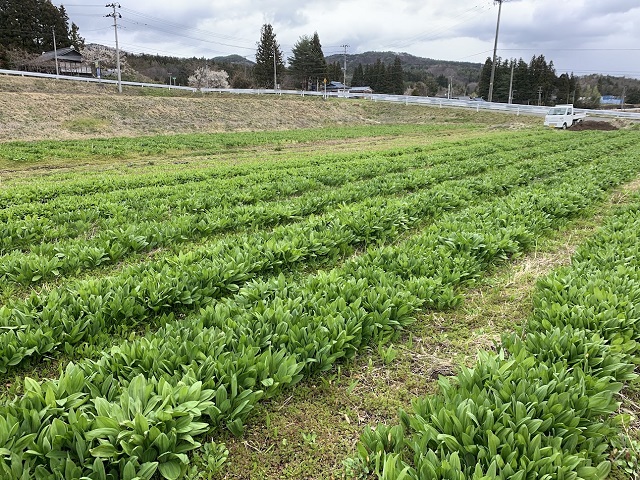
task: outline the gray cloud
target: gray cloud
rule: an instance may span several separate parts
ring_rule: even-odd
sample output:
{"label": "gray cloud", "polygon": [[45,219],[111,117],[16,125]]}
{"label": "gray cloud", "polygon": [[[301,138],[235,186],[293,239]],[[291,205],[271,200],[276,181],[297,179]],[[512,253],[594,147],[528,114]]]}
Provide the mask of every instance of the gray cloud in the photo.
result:
{"label": "gray cloud", "polygon": [[[122,2],[120,40],[124,50],[180,56],[216,56],[236,53],[245,56],[254,54],[262,23],[271,23],[286,56],[301,35],[318,32],[326,54],[336,53],[342,44],[349,43],[351,53],[372,50],[404,51],[415,55],[446,60],[483,62],[493,49],[497,6],[490,0],[459,0],[455,2],[440,0],[337,0],[333,2],[321,2],[236,0],[232,3],[220,0],[191,0],[187,2],[138,0],[134,2]],[[582,0],[563,2],[556,0],[512,0],[503,3],[499,48],[501,57],[529,58],[535,54],[543,54],[561,70],[574,71],[578,74],[596,72],[640,77],[640,28],[640,6],[637,0],[612,0],[597,2]],[[81,34],[90,42],[113,45],[113,31],[104,7],[77,7],[67,5],[70,19],[79,25]]]}

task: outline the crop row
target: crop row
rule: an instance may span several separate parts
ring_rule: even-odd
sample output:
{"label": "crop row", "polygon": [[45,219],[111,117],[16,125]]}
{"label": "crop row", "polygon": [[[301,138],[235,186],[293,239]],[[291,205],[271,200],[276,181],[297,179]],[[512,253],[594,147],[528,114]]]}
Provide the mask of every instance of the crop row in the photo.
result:
{"label": "crop row", "polygon": [[[175,178],[164,175],[156,180],[165,179],[170,185],[121,190],[89,195],[66,195],[43,203],[43,199],[31,199],[27,204],[19,202],[20,190],[15,188],[6,193],[12,197],[13,205],[0,211],[0,217],[5,221],[0,226],[0,251],[7,252],[15,248],[24,249],[42,240],[72,238],[90,230],[116,228],[121,225],[148,220],[153,221],[163,220],[179,215],[244,204],[286,196],[328,186],[336,187],[351,182],[386,174],[465,160],[470,156],[468,148],[454,148],[455,156],[449,151],[427,153],[395,151],[377,155],[373,158],[359,155],[344,156],[329,163],[323,163],[286,168],[284,164],[276,171],[262,169],[249,173],[246,166],[227,170],[219,168],[200,172],[206,179],[193,183],[174,184]],[[474,158],[484,158],[496,149],[492,144],[483,144]],[[532,153],[538,156],[577,147],[563,144],[552,146],[556,150]],[[532,154],[530,149],[523,149],[520,140],[510,147],[523,156]],[[62,185],[53,185],[54,190],[59,196]],[[206,178],[214,174],[220,178]]]}
{"label": "crop row", "polygon": [[[515,181],[529,178],[526,173],[533,168],[536,176],[560,171],[580,161],[592,159],[593,149],[588,149],[583,152],[577,150],[569,165],[564,159],[546,156],[543,162],[508,160],[501,158],[492,160],[480,159],[434,166],[428,169],[418,169],[407,172],[377,176],[372,180],[353,182],[336,189],[318,193],[314,191],[282,201],[213,209],[200,213],[185,215],[169,220],[133,224],[126,228],[109,229],[98,233],[92,238],[62,242],[40,244],[32,248],[32,254],[23,254],[16,252],[0,257],[0,281],[7,283],[34,284],[71,273],[75,273],[117,262],[130,254],[170,246],[248,227],[255,228],[266,228],[295,221],[313,214],[320,214],[335,206],[375,197],[389,196],[424,189],[449,179],[468,177],[496,169],[508,167],[514,174],[521,172]],[[296,181],[291,181],[291,190],[295,189]]]}
{"label": "crop row", "polygon": [[24,162],[41,161],[53,158],[77,159],[82,158],[126,158],[131,156],[162,155],[189,152],[193,155],[203,155],[232,148],[271,145],[278,146],[327,140],[374,137],[416,133],[425,134],[442,130],[469,129],[469,125],[368,125],[343,127],[289,130],[285,131],[221,133],[158,135],[146,137],[51,141],[19,141],[3,143],[0,149],[0,157],[16,162]]}
{"label": "crop row", "polygon": [[[263,174],[279,171],[283,168],[299,168],[303,166],[336,163],[360,158],[357,154],[353,155],[333,154],[319,157],[259,163],[251,162],[244,165],[235,165],[203,167],[189,168],[183,165],[173,166],[174,172],[169,164],[162,163],[150,173],[134,175],[114,175],[113,171],[106,174],[86,175],[81,181],[74,176],[54,175],[52,179],[32,179],[25,185],[20,185],[17,181],[11,192],[0,190],[0,208],[18,204],[27,204],[32,202],[45,203],[62,196],[77,195],[92,195],[124,190],[135,190],[147,187],[176,186],[188,183],[197,183],[218,178],[227,178],[261,172]],[[191,151],[199,146],[197,140],[190,145],[183,146]],[[52,142],[33,142],[34,148],[40,148],[40,144],[47,144]],[[444,144],[439,146],[430,146],[428,150],[444,148]],[[118,139],[119,143],[129,143],[127,139]],[[59,148],[64,146],[65,142],[56,142]],[[136,144],[145,143],[143,139],[137,139]],[[206,153],[217,154],[220,150],[214,150]],[[0,148],[6,148],[11,145],[5,143]],[[154,137],[153,142],[157,142],[159,137]],[[318,141],[320,137],[313,140]]]}
{"label": "crop row", "polygon": [[318,175],[330,182],[350,174],[350,165],[360,168],[368,164],[374,172],[385,165],[403,164],[424,167],[433,163],[449,162],[507,154],[513,152],[534,156],[565,151],[580,145],[579,139],[568,137],[553,143],[532,144],[533,140],[525,135],[513,138],[508,146],[504,146],[504,136],[492,139],[477,139],[464,144],[453,142],[443,142],[425,147],[416,147],[379,152],[373,155],[369,152],[325,155],[273,162],[192,167],[186,172],[168,172],[160,165],[157,172],[135,175],[116,175],[112,173],[104,177],[63,180],[54,179],[38,182],[32,181],[25,185],[15,184],[0,193],[6,197],[7,202],[0,211],[0,218],[4,220],[34,215],[44,218],[48,215],[54,215],[61,209],[73,208],[76,202],[80,209],[98,204],[124,203],[135,205],[139,201],[157,201],[169,196],[178,199],[202,190],[215,190],[220,184],[230,180],[238,181],[243,188],[257,184],[260,180],[278,178],[284,173],[301,177]]}
{"label": "crop row", "polygon": [[[637,174],[638,162],[604,159],[599,164],[584,168],[579,177],[573,171],[548,184],[528,187],[509,195],[459,212],[449,213],[438,226],[434,225],[408,242],[374,249],[332,271],[312,276],[298,285],[281,277],[247,284],[236,295],[204,309],[197,317],[170,321],[161,330],[113,348],[98,360],[69,365],[59,379],[41,382],[25,379],[25,394],[0,407],[0,466],[8,478],[32,477],[41,478],[149,478],[157,472],[165,478],[178,478],[185,473],[188,452],[200,446],[194,436],[225,426],[240,435],[243,421],[259,399],[270,396],[308,374],[328,369],[336,360],[351,356],[370,341],[389,337],[408,324],[421,306],[447,307],[458,302],[456,289],[480,275],[490,265],[529,248],[541,234],[555,228],[604,197],[604,190]],[[387,271],[388,258],[396,258],[400,261]]]}
{"label": "crop row", "polygon": [[[558,162],[554,166],[546,160],[525,168],[518,164],[485,179],[452,181],[440,185],[432,191],[412,195],[405,199],[383,201],[373,200],[340,209],[330,216],[313,218],[306,222],[244,237],[234,237],[223,242],[205,246],[176,257],[127,268],[116,277],[78,282],[53,291],[48,295],[34,294],[26,301],[14,301],[0,309],[0,322],[4,331],[0,337],[0,366],[5,370],[29,358],[37,358],[60,348],[74,345],[142,323],[150,325],[163,314],[196,308],[233,291],[252,278],[289,268],[303,262],[342,255],[359,244],[391,239],[410,226],[441,211],[464,205],[484,197],[504,194],[514,188],[568,167]],[[576,158],[567,163],[579,163]]]}
{"label": "crop row", "polygon": [[[333,187],[352,182],[401,171],[411,168],[422,168],[430,164],[424,155],[381,156],[374,158],[354,160],[350,158],[327,165],[315,165],[292,169],[282,168],[274,172],[261,171],[246,173],[242,168],[233,176],[227,175],[194,183],[182,183],[178,185],[154,186],[89,195],[67,195],[46,203],[36,202],[14,205],[0,213],[6,221],[0,227],[1,248],[6,252],[14,248],[26,248],[41,240],[71,238],[93,229],[107,229],[142,221],[157,221],[181,215],[207,211],[213,208],[221,208],[284,197],[329,186]],[[220,169],[213,169],[216,175],[220,175]],[[440,162],[448,161],[446,156]]]}
{"label": "crop row", "polygon": [[81,281],[52,291],[49,295],[33,294],[25,301],[14,301],[0,308],[0,324],[4,330],[0,337],[0,369],[5,371],[27,359],[49,354],[67,344],[76,345],[100,335],[115,333],[123,326],[130,327],[141,323],[152,324],[155,317],[178,310],[197,308],[234,291],[249,280],[306,262],[346,255],[356,246],[389,240],[425,219],[484,198],[504,194],[516,187],[553,171],[561,166],[551,166],[546,162],[541,162],[524,176],[522,166],[518,165],[495,172],[483,179],[470,179],[446,182],[429,190],[398,199],[373,199],[340,208],[329,215],[309,218],[306,222],[276,228],[269,232],[257,232],[248,236],[234,237],[174,257],[124,269],[119,275],[98,280]]}
{"label": "crop row", "polygon": [[[360,439],[359,454],[362,470],[386,479],[514,479],[537,478],[606,479],[611,469],[609,450],[621,444],[619,405],[615,395],[627,381],[637,378],[634,368],[640,361],[640,201],[636,195],[635,203],[619,211],[596,235],[581,246],[574,256],[571,266],[558,269],[538,282],[534,298],[534,311],[521,336],[513,334],[503,337],[503,348],[498,354],[482,353],[473,369],[463,368],[453,381],[441,380],[439,394],[414,401],[411,412],[400,411],[400,424],[367,429]],[[623,458],[620,467],[630,475],[637,467]]]}

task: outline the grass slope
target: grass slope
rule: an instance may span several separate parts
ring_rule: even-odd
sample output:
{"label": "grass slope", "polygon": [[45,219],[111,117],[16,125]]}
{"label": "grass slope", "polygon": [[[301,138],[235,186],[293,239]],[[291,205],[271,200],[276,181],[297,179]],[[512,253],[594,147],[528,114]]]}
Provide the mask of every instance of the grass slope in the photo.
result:
{"label": "grass slope", "polygon": [[275,96],[269,95],[196,94],[181,92],[126,87],[123,95],[117,95],[112,85],[86,85],[70,82],[0,76],[0,141],[54,139],[102,138],[180,133],[240,131],[282,130],[344,125],[370,125],[408,123],[417,124],[442,123],[446,124],[475,123],[487,126],[503,125],[509,123],[536,125],[541,122],[535,117],[516,117],[499,113],[476,112],[415,106],[393,105],[365,100],[332,99],[327,101],[314,97]]}

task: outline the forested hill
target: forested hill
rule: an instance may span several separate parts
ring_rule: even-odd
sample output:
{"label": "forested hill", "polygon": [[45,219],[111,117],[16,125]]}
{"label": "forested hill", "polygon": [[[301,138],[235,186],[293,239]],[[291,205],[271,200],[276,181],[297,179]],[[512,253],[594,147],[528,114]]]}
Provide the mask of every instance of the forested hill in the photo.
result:
{"label": "forested hill", "polygon": [[[417,71],[423,71],[429,73],[435,77],[442,75],[446,77],[452,77],[460,81],[478,81],[482,67],[482,63],[460,62],[434,59],[415,56],[408,53],[401,53],[388,51],[382,52],[371,51],[355,54],[346,54],[347,66],[347,71],[352,72],[358,64],[362,64],[363,66],[375,64],[378,60],[385,64],[392,64],[397,56],[400,58],[403,68],[406,72]],[[328,63],[339,62],[342,66],[344,59],[344,55],[340,54],[335,54],[326,57]]]}

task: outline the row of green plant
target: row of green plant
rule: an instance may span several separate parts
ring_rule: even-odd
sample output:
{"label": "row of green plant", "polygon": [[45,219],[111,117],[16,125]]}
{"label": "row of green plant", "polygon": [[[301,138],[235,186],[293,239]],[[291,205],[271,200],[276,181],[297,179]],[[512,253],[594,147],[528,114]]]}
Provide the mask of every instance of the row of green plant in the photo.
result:
{"label": "row of green plant", "polygon": [[[225,427],[240,435],[244,420],[259,399],[271,396],[307,375],[330,368],[338,359],[352,357],[360,347],[395,336],[421,307],[447,308],[460,302],[456,289],[472,281],[490,265],[530,248],[538,235],[555,228],[603,198],[607,189],[636,175],[640,167],[632,159],[605,159],[580,171],[567,173],[553,182],[517,190],[510,195],[457,212],[453,212],[411,240],[397,245],[375,248],[329,272],[316,274],[298,284],[283,277],[251,282],[232,296],[204,309],[198,316],[171,320],[162,329],[112,348],[96,361],[69,364],[59,379],[41,382],[25,379],[25,394],[0,406],[0,467],[7,478],[150,478],[158,472],[163,478],[180,478],[187,470],[188,452],[200,446],[195,436]],[[404,259],[416,274],[409,272],[401,262],[387,271],[388,258]]]}
{"label": "row of green plant", "polygon": [[124,224],[130,225],[146,221],[166,223],[171,220],[186,221],[185,215],[191,215],[192,222],[200,223],[198,217],[215,215],[230,217],[235,213],[228,209],[242,205],[251,205],[293,195],[313,194],[315,191],[358,183],[364,185],[371,179],[385,178],[395,173],[399,176],[418,169],[417,173],[429,174],[425,167],[437,169],[434,180],[447,177],[438,176],[445,162],[455,170],[459,162],[452,162],[449,156],[403,155],[391,156],[377,155],[373,158],[354,160],[327,165],[281,170],[267,175],[263,172],[194,184],[163,187],[148,187],[121,195],[113,192],[108,194],[97,194],[87,198],[72,196],[64,197],[65,201],[50,202],[46,207],[50,214],[44,218],[41,210],[37,215],[31,207],[28,218],[10,218],[0,226],[2,248],[5,252],[15,248],[30,248],[41,254],[58,253],[36,243],[79,236],[89,230],[97,233],[101,230],[117,229]]}
{"label": "row of green plant", "polygon": [[524,176],[522,166],[518,165],[488,174],[483,178],[444,182],[430,190],[395,199],[374,198],[339,208],[327,215],[311,218],[296,224],[278,227],[272,231],[232,237],[174,256],[126,268],[116,276],[79,281],[51,291],[48,295],[33,293],[25,300],[12,300],[0,309],[0,324],[4,330],[0,335],[0,370],[4,372],[28,359],[52,354],[66,345],[71,346],[141,324],[150,325],[162,320],[161,315],[183,310],[192,310],[233,292],[249,280],[309,262],[332,258],[336,260],[353,252],[354,247],[391,240],[424,220],[483,198],[504,194],[517,187],[564,166],[541,161]]}
{"label": "row of green plant", "polygon": [[[335,164],[371,157],[371,151],[364,154],[344,154],[338,153],[313,156],[286,155],[277,162],[246,161],[217,163],[215,157],[219,150],[212,150],[207,153],[211,156],[191,162],[182,160],[173,164],[163,157],[156,165],[155,161],[130,167],[124,164],[112,164],[105,170],[88,170],[84,172],[82,178],[68,173],[53,173],[31,178],[27,182],[20,178],[6,180],[2,183],[11,189],[0,190],[0,209],[16,204],[26,208],[33,202],[46,203],[58,198],[73,195],[91,195],[116,191],[138,189],[148,187],[177,186],[187,183],[196,183],[244,175],[261,174],[266,175],[283,169]],[[404,153],[437,151],[446,148],[446,142],[440,142],[426,147],[398,148],[386,154],[390,156],[397,156]],[[135,142],[144,143],[143,139],[109,139],[109,142]],[[198,142],[190,144],[185,139],[185,149],[198,147]],[[64,148],[64,142],[55,142],[55,148]],[[10,144],[0,144],[0,149]],[[157,137],[149,137],[149,143]],[[33,142],[39,148],[40,142]],[[18,212],[24,215],[30,212]],[[184,159],[184,153],[179,158]],[[428,127],[424,133],[428,133]],[[453,143],[460,146],[458,142]]]}
{"label": "row of green plant", "polygon": [[48,141],[24,141],[4,142],[0,144],[0,159],[15,163],[31,163],[54,159],[128,158],[133,157],[156,156],[187,152],[191,155],[199,155],[234,148],[316,142],[323,140],[333,140],[414,134],[436,132],[443,130],[470,130],[478,127],[471,125],[460,125],[440,124],[424,125],[409,124],[405,125],[375,125],[304,129],[277,131],[220,133],[178,134],[128,138],[102,138],[82,140]]}
{"label": "row of green plant", "polygon": [[571,266],[561,268],[538,281],[534,298],[534,312],[520,334],[505,335],[499,353],[481,353],[474,368],[463,368],[453,380],[441,379],[439,394],[415,400],[410,412],[401,411],[399,425],[365,429],[358,447],[359,457],[350,465],[359,474],[374,474],[383,479],[532,479],[537,478],[606,479],[613,463],[625,474],[634,479],[639,467],[637,448],[619,427],[630,420],[619,411],[620,402],[616,395],[625,383],[637,379],[634,369],[640,360],[640,200],[636,195],[635,202],[617,212],[596,235],[581,246],[574,256]]}
{"label": "row of green plant", "polygon": [[[513,144],[498,153],[499,139],[476,141],[467,146],[443,143],[426,147],[393,150],[374,154],[337,154],[298,158],[294,160],[245,165],[196,167],[184,172],[167,172],[164,165],[158,167],[159,172],[139,175],[101,175],[94,179],[74,176],[69,181],[55,178],[40,182],[32,181],[25,185],[13,185],[0,193],[4,197],[5,207],[0,212],[0,219],[10,221],[34,217],[41,221],[51,216],[58,217],[62,211],[80,212],[80,218],[63,216],[58,223],[66,223],[80,219],[89,222],[84,211],[99,208],[99,215],[114,217],[122,213],[123,204],[139,215],[154,207],[157,202],[170,204],[178,213],[205,209],[227,199],[228,193],[244,203],[273,197],[257,196],[258,191],[246,192],[247,188],[267,185],[284,177],[307,178],[332,186],[382,173],[420,167],[490,155],[503,155],[511,151],[525,150],[531,152],[530,138],[515,138]],[[578,145],[575,138],[548,145],[544,149],[551,154]],[[357,177],[355,170],[365,176]],[[14,231],[23,226],[18,224]],[[216,193],[222,189],[225,194]]]}
{"label": "row of green plant", "polygon": [[[270,200],[316,189],[340,186],[350,182],[369,179],[378,176],[452,161],[451,155],[417,154],[413,152],[382,152],[374,158],[358,155],[346,155],[328,163],[324,161],[312,166],[306,161],[287,167],[278,163],[280,168],[273,170],[273,162],[265,163],[272,168],[257,168],[250,172],[247,167],[211,168],[192,172],[186,180],[183,175],[153,174],[153,185],[134,188],[128,184],[126,189],[113,189],[100,193],[92,193],[90,187],[93,182],[75,180],[73,185],[81,190],[80,194],[68,190],[69,185],[47,182],[47,191],[32,199],[33,186],[29,185],[26,192],[17,187],[6,190],[6,196],[14,203],[0,212],[3,221],[0,225],[0,252],[8,252],[14,249],[26,249],[39,242],[76,237],[91,231],[113,228],[142,221],[163,221],[181,215],[207,211],[212,208],[221,208]],[[103,189],[120,178],[114,175],[109,182],[99,181],[95,187]],[[27,203],[21,202],[23,195],[28,198]]]}
{"label": "row of green plant", "polygon": [[[288,191],[280,183],[273,186],[274,191],[290,194],[308,188],[309,192],[284,200],[218,208],[207,207],[205,211],[156,221],[130,224],[126,229],[112,226],[129,222],[119,217],[102,223],[104,230],[96,232],[92,238],[52,243],[42,243],[32,247],[29,255],[16,251],[0,258],[0,279],[1,283],[37,284],[58,277],[89,270],[119,261],[131,254],[171,246],[245,228],[266,228],[299,220],[313,214],[321,214],[339,205],[361,201],[368,198],[390,196],[425,189],[448,179],[465,178],[496,169],[508,167],[516,184],[532,175],[539,176],[560,171],[580,161],[590,160],[594,148],[576,149],[570,162],[547,155],[533,163],[531,159],[523,161],[516,158],[508,160],[501,157],[493,159],[476,159],[438,164],[428,169],[413,169],[399,173],[382,174],[369,179],[349,182],[339,188],[318,192],[303,180],[287,178]],[[156,205],[156,211],[173,210],[174,205]],[[272,191],[268,185],[258,188],[259,192]],[[402,161],[398,164],[390,169],[402,168]],[[534,168],[536,173],[527,175]],[[44,232],[46,227],[39,226]]]}

